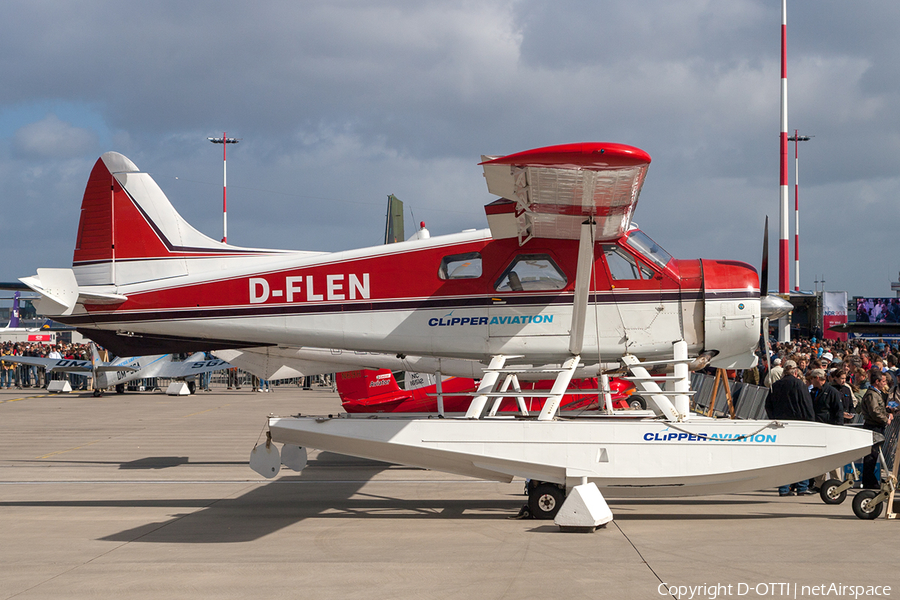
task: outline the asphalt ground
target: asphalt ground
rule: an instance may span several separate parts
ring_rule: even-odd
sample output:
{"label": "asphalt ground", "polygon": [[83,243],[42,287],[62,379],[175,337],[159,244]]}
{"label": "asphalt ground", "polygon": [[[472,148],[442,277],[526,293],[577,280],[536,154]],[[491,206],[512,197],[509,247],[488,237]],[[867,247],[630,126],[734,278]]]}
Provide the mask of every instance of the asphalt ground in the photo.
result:
{"label": "asphalt ground", "polygon": [[[815,496],[779,498],[775,490],[694,499],[609,501],[616,520],[594,533],[562,533],[551,522],[513,519],[524,501],[522,481],[502,484],[313,451],[302,474],[284,470],[274,481],[260,478],[246,466],[251,448],[262,438],[267,414],[326,414],[340,411],[339,401],[332,391],[279,387],[268,393],[219,389],[183,398],[148,392],[96,397],[83,393],[49,395],[40,390],[0,390],[0,599],[274,598],[349,599],[614,598],[900,597],[899,521],[861,521],[853,515],[850,504],[827,506]],[[828,586],[864,586],[862,596],[853,589]]]}

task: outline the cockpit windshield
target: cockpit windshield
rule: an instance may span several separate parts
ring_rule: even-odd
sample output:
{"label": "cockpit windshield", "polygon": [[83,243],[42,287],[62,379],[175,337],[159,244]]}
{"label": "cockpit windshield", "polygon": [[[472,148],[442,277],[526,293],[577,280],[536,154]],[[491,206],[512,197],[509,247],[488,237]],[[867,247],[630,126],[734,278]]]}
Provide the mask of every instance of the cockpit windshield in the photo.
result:
{"label": "cockpit windshield", "polygon": [[657,244],[648,236],[638,229],[633,229],[629,234],[626,240],[627,245],[639,252],[644,257],[661,268],[665,268],[666,264],[671,260],[672,256]]}

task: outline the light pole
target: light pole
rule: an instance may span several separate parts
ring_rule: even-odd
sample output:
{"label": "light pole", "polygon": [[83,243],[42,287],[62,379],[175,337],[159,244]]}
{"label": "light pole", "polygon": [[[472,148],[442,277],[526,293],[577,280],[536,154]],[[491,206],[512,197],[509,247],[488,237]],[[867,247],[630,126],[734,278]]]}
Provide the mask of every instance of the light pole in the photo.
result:
{"label": "light pole", "polygon": [[223,144],[223,235],[222,242],[227,244],[227,144],[237,144],[240,140],[236,138],[228,138],[224,132],[222,138],[208,137],[209,142]]}
{"label": "light pole", "polygon": [[798,147],[800,141],[808,141],[814,136],[800,136],[795,128],[794,135],[786,139],[795,143],[795,252],[794,256],[795,272],[795,291],[800,291],[800,277],[799,254],[799,170]]}

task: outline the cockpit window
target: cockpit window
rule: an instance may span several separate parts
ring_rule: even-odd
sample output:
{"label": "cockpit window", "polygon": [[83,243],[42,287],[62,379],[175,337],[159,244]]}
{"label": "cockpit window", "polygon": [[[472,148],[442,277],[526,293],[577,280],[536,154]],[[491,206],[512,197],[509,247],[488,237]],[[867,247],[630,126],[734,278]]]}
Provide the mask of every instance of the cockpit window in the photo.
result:
{"label": "cockpit window", "polygon": [[657,265],[662,269],[671,260],[672,256],[663,249],[648,236],[639,230],[634,229],[626,239],[626,243],[649,261]]}
{"label": "cockpit window", "polygon": [[473,279],[481,277],[482,273],[482,259],[480,253],[476,252],[446,256],[442,259],[439,271],[439,277],[442,279]]}
{"label": "cockpit window", "polygon": [[549,255],[543,254],[518,255],[510,266],[506,269],[496,283],[495,288],[497,292],[520,291],[553,290],[563,289],[567,283],[566,276]]}
{"label": "cockpit window", "polygon": [[603,250],[610,273],[613,280],[628,280],[651,279],[653,275],[649,268],[639,263],[629,253],[614,245],[604,245]]}

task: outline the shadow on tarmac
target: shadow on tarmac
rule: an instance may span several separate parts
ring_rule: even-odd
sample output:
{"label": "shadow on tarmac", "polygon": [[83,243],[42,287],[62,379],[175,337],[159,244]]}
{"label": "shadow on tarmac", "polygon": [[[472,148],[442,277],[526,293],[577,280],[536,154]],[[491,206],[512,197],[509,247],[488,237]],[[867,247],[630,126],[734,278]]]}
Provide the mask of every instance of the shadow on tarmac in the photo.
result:
{"label": "shadow on tarmac", "polygon": [[[197,512],[175,515],[169,520],[141,525],[100,539],[106,541],[125,542],[211,544],[253,541],[310,518],[343,519],[456,519],[495,519],[516,515],[524,497],[507,500],[474,499],[458,500],[406,500],[395,497],[360,493],[360,489],[374,477],[387,469],[417,470],[409,467],[399,467],[386,463],[322,452],[299,475],[282,477],[264,486],[257,486],[241,496],[233,498],[179,501],[151,501],[133,500],[113,502],[113,506],[159,506],[202,507]],[[90,502],[76,502],[74,506],[92,506]],[[107,506],[109,501],[100,501],[96,505]]]}
{"label": "shadow on tarmac", "polygon": [[[202,544],[236,543],[253,541],[308,519],[494,519],[513,518],[525,501],[525,495],[511,494],[505,499],[407,499],[359,492],[364,485],[386,469],[408,471],[417,469],[321,451],[299,475],[283,476],[265,485],[248,478],[249,491],[233,498],[172,498],[26,501],[0,502],[0,507],[143,508],[199,509],[191,512],[172,514],[168,520],[148,523],[98,539],[105,541],[126,542]],[[610,499],[609,503],[618,521],[675,521],[750,520],[788,518],[824,518],[807,509],[807,504],[796,503],[795,510],[776,512],[759,510],[780,500],[760,491],[757,498]],[[192,462],[186,457],[148,457],[120,464],[120,469],[160,469],[185,465],[246,464],[225,462]],[[536,521],[527,531],[539,533],[558,529],[552,523]],[[754,512],[723,513],[723,508],[743,505]],[[678,514],[679,510],[703,506],[701,513]],[[430,486],[441,482],[410,481],[410,484]],[[241,485],[242,481],[212,481],[210,485],[225,483]],[[655,507],[660,507],[659,511],[647,512]]]}

